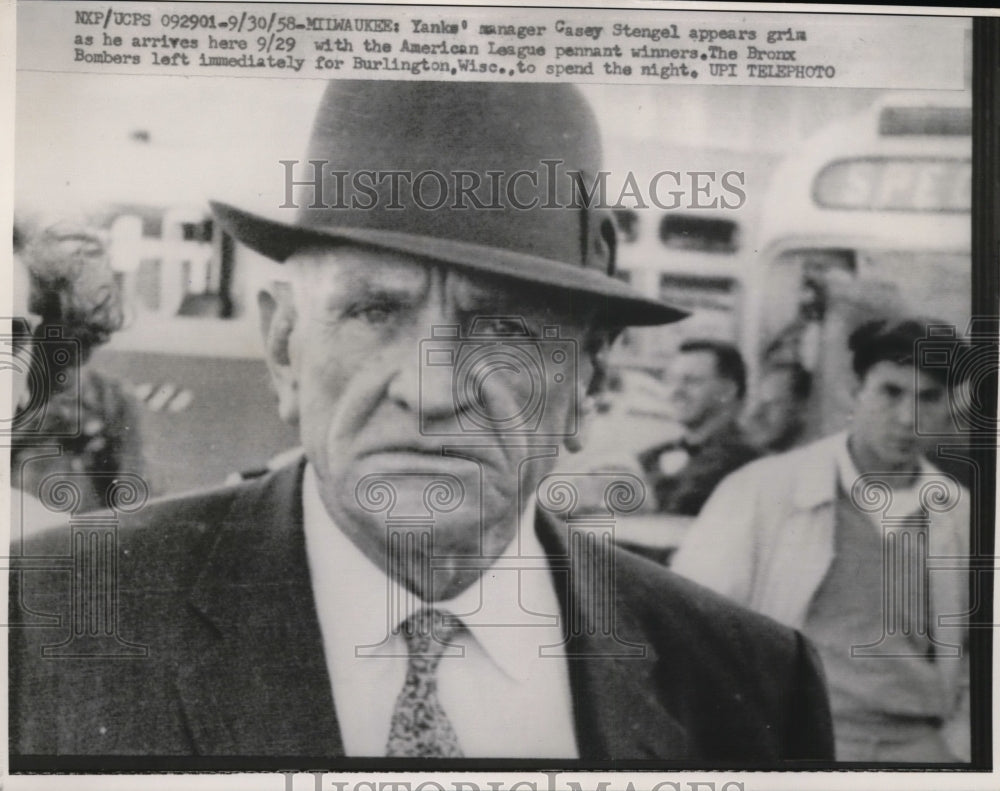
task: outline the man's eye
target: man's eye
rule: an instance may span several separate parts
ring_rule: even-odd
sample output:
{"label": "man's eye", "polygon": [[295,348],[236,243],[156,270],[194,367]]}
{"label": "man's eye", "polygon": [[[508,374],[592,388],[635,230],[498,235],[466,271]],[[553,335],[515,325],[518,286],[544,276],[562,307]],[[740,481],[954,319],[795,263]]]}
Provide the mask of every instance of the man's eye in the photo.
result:
{"label": "man's eye", "polygon": [[397,311],[398,307],[392,304],[380,302],[353,306],[348,312],[349,318],[358,318],[373,324],[383,323],[391,319]]}
{"label": "man's eye", "polygon": [[515,323],[508,319],[497,318],[490,321],[490,329],[497,334],[510,334],[515,328]]}
{"label": "man's eye", "polygon": [[504,317],[477,317],[474,321],[474,329],[479,333],[504,336],[515,335],[523,335],[525,330],[525,324],[516,318]]}

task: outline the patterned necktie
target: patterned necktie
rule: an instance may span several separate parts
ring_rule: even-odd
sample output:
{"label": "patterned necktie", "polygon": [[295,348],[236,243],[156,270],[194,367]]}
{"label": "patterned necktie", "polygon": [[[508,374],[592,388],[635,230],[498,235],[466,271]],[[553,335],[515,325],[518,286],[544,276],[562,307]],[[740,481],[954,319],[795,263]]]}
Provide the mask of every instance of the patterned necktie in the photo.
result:
{"label": "patterned necktie", "polygon": [[410,757],[463,757],[453,726],[438,700],[436,671],[447,642],[463,626],[458,619],[437,609],[424,608],[415,613],[401,625],[400,630],[407,644],[409,654],[406,679],[396,702],[392,717],[386,751],[387,756]]}

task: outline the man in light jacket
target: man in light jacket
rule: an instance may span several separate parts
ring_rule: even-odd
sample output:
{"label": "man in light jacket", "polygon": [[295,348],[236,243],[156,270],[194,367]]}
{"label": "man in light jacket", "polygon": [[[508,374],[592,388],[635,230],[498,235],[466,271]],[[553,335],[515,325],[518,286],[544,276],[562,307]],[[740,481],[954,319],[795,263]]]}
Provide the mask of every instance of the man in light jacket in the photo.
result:
{"label": "man in light jacket", "polygon": [[968,762],[970,749],[967,629],[960,616],[968,611],[968,577],[954,568],[969,552],[970,496],[957,480],[931,466],[925,458],[929,435],[941,434],[950,419],[947,368],[931,366],[918,352],[927,334],[925,322],[868,322],[849,338],[857,386],[850,430],[781,455],[764,458],[735,472],[717,487],[674,559],[674,570],[807,634],[821,653],[830,691],[838,760],[868,762]]}

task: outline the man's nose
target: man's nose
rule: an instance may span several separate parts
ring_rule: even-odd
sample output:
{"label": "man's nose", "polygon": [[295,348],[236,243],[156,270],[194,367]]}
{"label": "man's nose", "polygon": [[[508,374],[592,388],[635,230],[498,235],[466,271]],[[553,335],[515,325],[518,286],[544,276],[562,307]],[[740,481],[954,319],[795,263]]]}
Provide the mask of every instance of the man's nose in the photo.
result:
{"label": "man's nose", "polygon": [[916,407],[915,401],[916,399],[915,395],[904,395],[899,400],[894,411],[894,415],[897,425],[904,427],[913,427],[915,423]]}
{"label": "man's nose", "polygon": [[430,307],[422,312],[406,338],[401,339],[393,362],[395,370],[388,387],[388,394],[391,400],[402,408],[420,416],[422,422],[453,418],[460,406],[455,401],[454,375],[461,342],[456,319],[446,311]]}

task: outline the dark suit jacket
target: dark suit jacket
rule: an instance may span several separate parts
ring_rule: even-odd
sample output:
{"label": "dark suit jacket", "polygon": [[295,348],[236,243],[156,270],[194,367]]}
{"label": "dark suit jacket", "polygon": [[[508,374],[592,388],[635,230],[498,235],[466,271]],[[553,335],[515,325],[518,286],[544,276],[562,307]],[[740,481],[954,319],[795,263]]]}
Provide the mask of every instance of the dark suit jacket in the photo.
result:
{"label": "dark suit jacket", "polygon": [[[321,757],[334,769],[343,752],[307,566],[301,510],[301,464],[239,485],[151,504],[118,528],[118,634],[123,641],[148,647],[146,658],[42,657],[41,646],[62,643],[69,637],[71,571],[26,571],[12,574],[12,622],[28,613],[60,614],[62,627],[12,628],[10,643],[10,748],[15,772],[21,755]],[[576,611],[584,624],[566,645],[580,758],[591,762],[676,761],[689,766],[778,765],[793,759],[829,759],[832,755],[831,723],[818,661],[799,634],[737,606],[626,551],[615,549],[614,634],[588,633],[592,620],[577,571],[566,552],[566,529],[539,513],[538,531],[548,555],[563,612]],[[24,548],[25,557],[69,556],[68,529],[44,534]],[[625,643],[641,646],[642,657],[607,656]]]}
{"label": "dark suit jacket", "polygon": [[[728,475],[740,467],[759,457],[760,452],[747,441],[739,427],[733,422],[709,436],[700,445],[692,446],[682,441],[673,441],[657,445],[639,454],[638,461],[652,485],[659,512],[691,516],[697,516],[717,485]],[[659,467],[660,455],[669,450],[678,450],[688,454],[689,458],[687,464],[677,472],[669,475],[662,472]]]}

